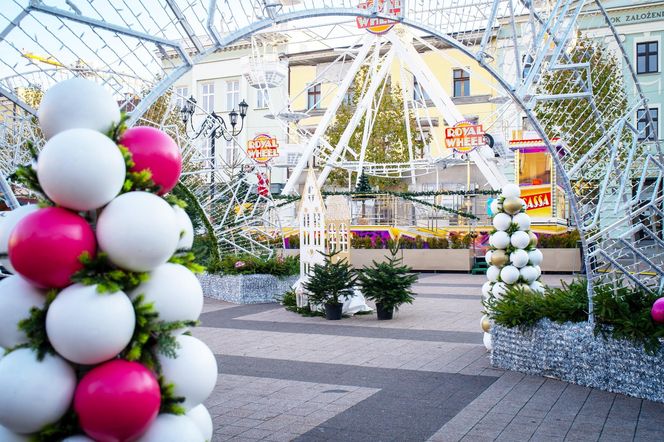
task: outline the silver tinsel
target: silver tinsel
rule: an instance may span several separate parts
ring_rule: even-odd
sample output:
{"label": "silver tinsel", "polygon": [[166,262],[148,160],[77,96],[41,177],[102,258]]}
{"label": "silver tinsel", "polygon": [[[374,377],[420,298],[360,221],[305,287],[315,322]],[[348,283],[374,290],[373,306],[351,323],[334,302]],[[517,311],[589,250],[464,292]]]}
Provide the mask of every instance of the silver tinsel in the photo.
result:
{"label": "silver tinsel", "polygon": [[647,354],[642,347],[629,341],[612,339],[607,328],[606,340],[602,334],[595,336],[591,325],[587,323],[570,323],[560,324],[544,319],[530,329],[508,328],[493,324],[491,330],[493,340],[492,365],[500,368],[523,372],[528,374],[553,377],[572,383],[660,402],[664,402],[664,350],[660,349],[656,355]]}
{"label": "silver tinsel", "polygon": [[283,278],[279,278],[275,276],[263,274],[243,275],[218,275],[205,273],[197,276],[202,286],[204,295],[208,297],[238,304],[251,304],[277,302],[276,297],[281,296],[290,289],[297,280],[299,276],[294,276]]}

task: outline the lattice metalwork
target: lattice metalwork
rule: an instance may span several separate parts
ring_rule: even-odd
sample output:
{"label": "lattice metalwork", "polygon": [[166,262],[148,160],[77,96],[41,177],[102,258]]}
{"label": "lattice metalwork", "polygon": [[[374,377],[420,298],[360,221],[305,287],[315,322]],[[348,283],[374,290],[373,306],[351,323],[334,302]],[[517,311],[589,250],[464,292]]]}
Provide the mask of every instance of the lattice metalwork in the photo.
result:
{"label": "lattice metalwork", "polygon": [[[359,9],[357,0],[157,0],[137,2],[108,0],[55,0],[51,2],[12,0],[1,5],[0,43],[0,92],[6,99],[3,106],[3,134],[7,134],[11,122],[16,128],[29,115],[13,109],[14,104],[28,113],[34,110],[23,94],[36,86],[46,87],[62,75],[90,75],[112,88],[120,99],[132,104],[132,120],[137,120],[191,65],[207,54],[263,31],[287,33],[308,26],[300,42],[326,47],[341,46],[343,39],[336,42],[320,38],[336,29],[350,29],[349,22],[376,18],[393,20],[410,29],[414,37],[438,41],[477,61],[493,80],[496,110],[485,122],[497,132],[508,133],[523,113],[546,143],[570,202],[572,216],[582,233],[586,264],[592,285],[613,283],[617,279],[651,290],[663,288],[664,244],[662,239],[664,154],[657,138],[650,140],[653,127],[646,101],[621,42],[600,1],[556,0],[402,0],[392,12],[380,10],[381,1]],[[614,65],[628,73],[624,86],[616,87],[606,83],[611,53],[616,54]],[[23,55],[28,51],[58,65],[45,65]],[[356,29],[346,37],[351,43],[366,31]],[[546,140],[560,137],[562,149]],[[645,110],[641,124],[635,116],[639,110]],[[17,156],[10,148],[2,159]],[[574,125],[564,117],[575,116]],[[7,141],[2,147],[17,145]]]}

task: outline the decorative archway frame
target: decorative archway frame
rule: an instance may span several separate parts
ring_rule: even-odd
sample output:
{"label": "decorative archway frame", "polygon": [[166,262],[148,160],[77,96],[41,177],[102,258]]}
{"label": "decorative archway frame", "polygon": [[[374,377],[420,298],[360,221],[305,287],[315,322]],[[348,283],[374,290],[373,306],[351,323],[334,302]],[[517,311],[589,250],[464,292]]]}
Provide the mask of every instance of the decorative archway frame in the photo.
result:
{"label": "decorative archway frame", "polygon": [[[437,26],[418,19],[425,17],[424,6],[409,6],[407,0],[401,0],[403,15],[397,16],[378,11],[377,1],[372,9],[358,9],[352,1],[338,0],[330,2],[334,7],[317,8],[314,1],[306,0],[286,7],[277,2],[253,1],[244,4],[211,0],[163,0],[169,7],[173,26],[177,25],[188,45],[163,35],[154,35],[119,24],[45,5],[39,0],[31,0],[28,6],[0,34],[2,40],[31,13],[45,14],[125,37],[148,42],[163,51],[165,46],[180,62],[155,75],[156,84],[132,112],[132,120],[137,121],[146,110],[198,61],[215,51],[228,47],[252,34],[279,24],[300,20],[329,17],[356,17],[389,19],[432,36],[474,60],[502,87],[505,94],[529,119],[534,129],[544,141],[552,157],[570,204],[572,216],[581,233],[585,264],[588,274],[591,313],[593,287],[603,284],[616,284],[621,279],[647,290],[664,289],[664,243],[652,223],[643,220],[644,214],[664,216],[664,197],[656,192],[664,179],[664,153],[658,140],[651,144],[649,151],[636,141],[637,130],[632,114],[635,109],[645,109],[649,124],[653,124],[646,98],[614,26],[600,1],[557,0],[547,3],[547,9],[539,9],[528,2],[517,3],[513,0],[499,0],[456,6],[459,24],[464,20],[464,8],[476,8],[477,15],[469,28],[454,33],[442,29],[441,19]],[[587,66],[566,59],[566,46],[572,39],[578,19],[590,10],[609,31],[609,43],[617,47],[636,90],[635,99],[623,116],[606,128],[592,93],[584,79],[583,69],[591,76]],[[569,101],[588,100],[604,135],[585,156],[572,163],[549,140],[551,135],[536,114],[537,101]],[[555,70],[569,70],[585,89],[574,93],[554,95],[537,95],[534,84],[541,76]],[[504,41],[513,40],[515,78],[512,82],[492,64],[496,57],[489,52],[493,32],[502,32]],[[591,171],[598,197],[575,191],[573,182],[586,175],[584,168]],[[524,43],[515,23],[517,16],[524,17],[537,39]],[[185,16],[195,8],[202,9],[206,3],[207,18],[189,24]],[[246,5],[248,11],[242,24],[223,8],[240,7],[244,10]],[[626,151],[619,138],[624,131],[631,131],[634,142]],[[20,105],[26,104],[5,88],[0,88],[0,94]],[[213,43],[205,47],[196,36],[203,29]],[[619,188],[603,189],[600,184],[611,184],[619,179]],[[653,245],[645,250],[643,236]],[[529,46],[525,54],[520,52],[520,46]],[[645,159],[634,158],[637,152],[645,155]],[[528,73],[525,64],[523,54],[528,56]],[[649,200],[641,198],[649,192],[653,193]],[[631,189],[636,181],[635,198]],[[633,169],[642,172],[629,175]],[[608,272],[613,278],[604,278]]]}

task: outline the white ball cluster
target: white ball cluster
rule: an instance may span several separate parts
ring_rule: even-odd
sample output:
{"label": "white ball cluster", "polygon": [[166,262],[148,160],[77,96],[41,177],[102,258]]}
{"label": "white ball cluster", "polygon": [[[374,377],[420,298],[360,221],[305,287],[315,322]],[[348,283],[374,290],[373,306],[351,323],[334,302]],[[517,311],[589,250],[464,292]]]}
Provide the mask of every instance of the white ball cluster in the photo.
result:
{"label": "white ball cluster", "polygon": [[[125,424],[136,432],[128,440],[165,441],[201,441],[212,439],[212,418],[203,404],[216,386],[218,371],[214,354],[202,341],[182,333],[200,317],[203,305],[203,292],[196,276],[185,266],[168,262],[177,250],[191,250],[194,237],[192,222],[184,210],[170,204],[158,194],[141,191],[121,193],[126,177],[126,163],[116,141],[105,134],[122,118],[116,100],[104,87],[84,78],[74,78],[55,85],[45,93],[38,112],[41,129],[47,141],[37,160],[35,173],[47,197],[61,207],[75,212],[98,211],[96,222],[91,225],[99,250],[105,252],[111,262],[121,270],[148,273],[149,279],[128,288],[126,293],[118,289],[108,292],[108,287],[73,282],[68,275],[69,286],[58,286],[58,293],[38,288],[20,275],[9,276],[0,282],[0,441],[32,441],[36,432],[59,421],[72,407],[80,417],[116,406],[109,398],[115,390],[152,411],[139,418],[144,422],[117,422],[124,417],[112,415],[115,422],[107,428],[87,428],[102,423],[80,420],[82,430],[89,434],[69,434],[63,441],[127,440],[116,434]],[[179,328],[171,331],[177,342],[177,350],[167,355],[159,353],[160,373],[168,384],[173,384],[174,394],[183,398],[187,415],[157,414],[160,406],[155,396],[140,398],[154,373],[143,366],[147,381],[131,371],[125,380],[116,363],[139,364],[122,360],[137,340],[134,335],[143,309],[135,309],[139,295],[143,300],[142,307],[152,303],[154,320]],[[33,339],[18,326],[22,320],[38,321],[34,309],[46,309],[43,324],[48,340],[57,354],[41,354],[31,347],[19,347]],[[7,254],[16,239],[11,235],[23,218],[39,210],[37,206],[29,205],[14,210],[0,222],[0,254]],[[99,387],[85,389],[85,378],[105,366],[109,371],[97,371]],[[101,408],[81,405],[91,396]],[[0,264],[15,272],[6,256]],[[151,387],[160,393],[156,377]]]}
{"label": "white ball cluster", "polygon": [[[543,293],[545,288],[539,279],[541,275],[540,265],[543,259],[542,252],[534,248],[531,236],[531,220],[525,211],[525,203],[520,197],[521,193],[518,184],[508,184],[503,189],[500,196],[491,203],[491,210],[493,214],[492,224],[496,231],[490,237],[489,241],[490,249],[484,257],[490,266],[487,270],[487,281],[482,287],[483,301],[497,300],[504,296],[512,287],[520,287],[535,293]],[[492,341],[490,333],[485,333],[484,342],[487,350],[492,350]]]}

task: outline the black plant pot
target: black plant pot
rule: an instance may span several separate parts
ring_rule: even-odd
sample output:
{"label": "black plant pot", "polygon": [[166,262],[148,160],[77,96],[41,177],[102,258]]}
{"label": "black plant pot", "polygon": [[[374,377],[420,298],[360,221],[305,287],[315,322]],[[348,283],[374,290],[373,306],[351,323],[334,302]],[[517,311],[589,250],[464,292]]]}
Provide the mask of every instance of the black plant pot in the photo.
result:
{"label": "black plant pot", "polygon": [[376,303],[377,319],[380,320],[389,320],[393,319],[394,307],[383,307],[383,303]]}
{"label": "black plant pot", "polygon": [[325,316],[327,320],[340,320],[342,317],[342,312],[343,304],[325,304]]}

